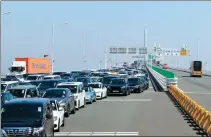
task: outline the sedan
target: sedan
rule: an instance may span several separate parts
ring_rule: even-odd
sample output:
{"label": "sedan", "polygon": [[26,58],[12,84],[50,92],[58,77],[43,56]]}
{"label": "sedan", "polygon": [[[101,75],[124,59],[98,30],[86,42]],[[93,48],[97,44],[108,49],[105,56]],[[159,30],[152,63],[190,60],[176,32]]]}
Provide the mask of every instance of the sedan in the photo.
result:
{"label": "sedan", "polygon": [[70,113],[74,114],[76,112],[75,103],[75,99],[73,95],[69,89],[65,88],[49,88],[51,89],[47,89],[45,93],[43,94],[43,98],[48,98],[52,100],[53,99],[58,101],[59,102],[59,106],[63,107],[65,111],[65,116],[68,117],[69,117]]}
{"label": "sedan", "polygon": [[128,85],[132,93],[133,92],[140,93],[144,91],[145,90],[145,86],[141,79],[136,77],[137,78],[129,78],[128,81]]}
{"label": "sedan", "polygon": [[86,89],[85,87],[86,97],[86,103],[88,103],[92,104],[92,102],[96,102],[96,94],[93,88],[91,87],[87,87]]}

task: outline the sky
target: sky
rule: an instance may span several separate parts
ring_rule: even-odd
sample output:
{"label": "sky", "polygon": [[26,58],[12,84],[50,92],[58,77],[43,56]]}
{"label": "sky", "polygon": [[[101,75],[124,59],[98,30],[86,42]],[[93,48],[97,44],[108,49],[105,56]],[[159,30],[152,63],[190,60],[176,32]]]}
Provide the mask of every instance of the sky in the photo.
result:
{"label": "sky", "polygon": [[[197,40],[198,42],[198,59],[211,65],[211,41],[210,37],[211,31],[211,2],[166,2],[133,2],[125,1],[113,2],[109,1],[105,2],[98,1],[92,2],[78,2],[74,1],[64,2],[47,2],[2,2],[2,12],[13,11],[8,15],[2,15],[1,20],[2,25],[1,40],[1,69],[2,73],[6,73],[15,57],[30,57],[39,58],[46,54],[50,57],[54,52],[54,71],[66,71],[86,69],[96,69],[104,67],[105,54],[105,50],[113,46],[126,47],[143,47],[144,43],[144,28],[147,28],[147,45],[150,52],[155,43],[160,43],[162,48],[181,48],[183,44],[187,45],[191,52],[191,59],[197,60]],[[189,56],[185,57],[164,57],[164,61],[173,66],[185,67],[189,66]],[[118,62],[133,61],[131,55],[118,55]],[[52,24],[55,24],[55,45],[53,49],[52,42]],[[108,55],[108,60],[115,61],[116,55]],[[82,62],[86,57],[86,63]]]}

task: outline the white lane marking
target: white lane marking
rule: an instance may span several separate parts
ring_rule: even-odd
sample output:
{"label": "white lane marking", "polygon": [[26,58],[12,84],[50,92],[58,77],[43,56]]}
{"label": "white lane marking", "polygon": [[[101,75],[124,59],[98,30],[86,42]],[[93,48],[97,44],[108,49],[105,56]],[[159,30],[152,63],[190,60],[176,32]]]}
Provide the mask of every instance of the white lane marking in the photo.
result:
{"label": "white lane marking", "polygon": [[133,133],[134,134],[138,134],[140,132],[116,132],[116,134],[128,134]]}
{"label": "white lane marking", "polygon": [[140,102],[151,101],[151,99],[115,99],[117,100],[113,99],[109,99],[111,100],[108,99],[106,100],[101,100],[100,102],[104,101],[109,102],[125,102],[123,101],[128,102],[126,101],[131,102]]}
{"label": "white lane marking", "polygon": [[151,89],[153,89],[153,87],[148,87]]}
{"label": "white lane marking", "polygon": [[202,92],[204,93],[194,92],[185,92],[183,93],[192,94],[197,94],[201,95],[199,94],[204,95],[211,95],[211,93],[206,93]]}
{"label": "white lane marking", "polygon": [[59,132],[54,134],[56,136],[138,136],[139,134],[139,132]]}
{"label": "white lane marking", "polygon": [[92,132],[70,132],[69,136],[91,136]]}
{"label": "white lane marking", "polygon": [[71,133],[69,132],[57,132],[53,134],[55,135],[53,136],[67,136]]}

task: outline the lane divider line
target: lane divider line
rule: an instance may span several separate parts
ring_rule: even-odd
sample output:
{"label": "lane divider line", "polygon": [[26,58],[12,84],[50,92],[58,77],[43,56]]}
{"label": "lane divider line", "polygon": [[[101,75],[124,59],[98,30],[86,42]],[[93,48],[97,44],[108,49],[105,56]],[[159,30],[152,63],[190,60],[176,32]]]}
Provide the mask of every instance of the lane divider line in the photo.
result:
{"label": "lane divider line", "polygon": [[138,136],[139,134],[139,132],[57,132],[53,135],[56,136]]}
{"label": "lane divider line", "polygon": [[151,99],[120,99],[116,100],[114,99],[110,100],[109,99],[105,100],[101,100],[100,102],[104,102],[102,101],[107,102],[125,102],[123,101],[128,102],[126,101],[131,102],[140,102],[151,101]]}

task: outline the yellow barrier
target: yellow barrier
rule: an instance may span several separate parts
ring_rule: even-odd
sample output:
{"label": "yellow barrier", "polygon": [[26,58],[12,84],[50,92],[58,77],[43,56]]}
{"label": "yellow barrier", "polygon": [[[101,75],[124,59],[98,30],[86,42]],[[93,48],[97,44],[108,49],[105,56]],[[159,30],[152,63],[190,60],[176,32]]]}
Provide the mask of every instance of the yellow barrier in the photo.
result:
{"label": "yellow barrier", "polygon": [[169,92],[174,99],[179,103],[182,108],[194,121],[200,128],[202,128],[205,133],[209,136],[211,136],[211,113],[201,106],[199,105],[193,100],[189,97],[181,90],[173,85],[170,85],[169,88]]}

